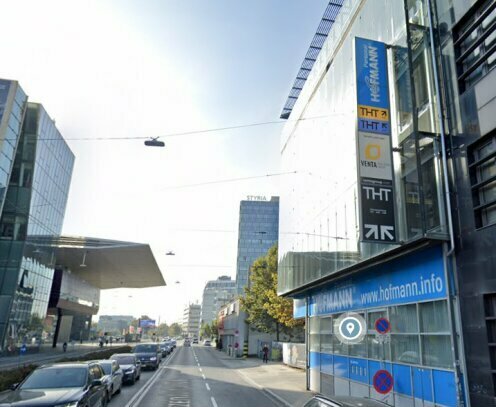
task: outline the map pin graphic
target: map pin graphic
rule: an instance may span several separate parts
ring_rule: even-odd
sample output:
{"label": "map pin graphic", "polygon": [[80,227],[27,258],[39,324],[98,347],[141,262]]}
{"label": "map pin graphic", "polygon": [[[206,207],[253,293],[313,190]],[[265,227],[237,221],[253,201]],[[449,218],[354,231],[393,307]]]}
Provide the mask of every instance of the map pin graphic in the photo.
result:
{"label": "map pin graphic", "polygon": [[354,324],[350,322],[346,324],[346,328],[349,334],[351,335],[352,331],[353,333],[354,328]]}

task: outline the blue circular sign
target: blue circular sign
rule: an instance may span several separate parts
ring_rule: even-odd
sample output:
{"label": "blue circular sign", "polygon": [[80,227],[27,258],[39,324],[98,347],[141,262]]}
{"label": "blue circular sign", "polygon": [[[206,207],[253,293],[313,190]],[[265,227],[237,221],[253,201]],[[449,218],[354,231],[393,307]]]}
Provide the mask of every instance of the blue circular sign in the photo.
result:
{"label": "blue circular sign", "polygon": [[20,348],[20,352],[23,353],[25,353],[27,349],[26,345],[22,345]]}
{"label": "blue circular sign", "polygon": [[381,394],[385,394],[389,393],[392,389],[394,384],[394,380],[391,374],[386,370],[378,370],[373,377],[373,384],[374,388],[377,392]]}
{"label": "blue circular sign", "polygon": [[391,329],[391,325],[389,321],[385,318],[380,318],[376,320],[375,324],[375,328],[377,332],[381,334],[385,334],[389,332]]}

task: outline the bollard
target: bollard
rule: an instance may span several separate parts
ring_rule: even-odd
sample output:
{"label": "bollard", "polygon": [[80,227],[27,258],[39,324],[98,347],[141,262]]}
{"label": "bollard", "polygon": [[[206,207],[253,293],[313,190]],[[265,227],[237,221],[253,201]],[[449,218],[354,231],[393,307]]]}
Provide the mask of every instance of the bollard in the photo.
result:
{"label": "bollard", "polygon": [[243,358],[247,358],[248,356],[248,342],[244,342],[243,349]]}

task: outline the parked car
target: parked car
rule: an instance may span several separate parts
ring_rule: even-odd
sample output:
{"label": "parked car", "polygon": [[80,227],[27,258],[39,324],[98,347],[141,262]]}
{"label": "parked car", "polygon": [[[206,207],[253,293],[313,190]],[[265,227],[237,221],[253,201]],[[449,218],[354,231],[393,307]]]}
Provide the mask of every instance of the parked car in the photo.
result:
{"label": "parked car", "polygon": [[211,341],[207,339],[205,339],[203,345],[206,346],[211,346]]}
{"label": "parked car", "polygon": [[164,358],[172,352],[172,348],[170,344],[166,342],[162,342],[159,346],[162,353],[162,357]]}
{"label": "parked car", "polygon": [[183,346],[186,347],[190,347],[191,345],[191,343],[189,339],[187,337],[184,341]]}
{"label": "parked car", "polygon": [[128,353],[121,354],[115,354],[110,357],[110,360],[114,360],[118,362],[123,372],[123,382],[133,384],[140,379],[141,369],[141,363],[136,355]]}
{"label": "parked car", "polygon": [[330,398],[318,395],[308,401],[303,407],[384,407],[389,405],[373,399],[367,398],[348,396],[334,396]]}
{"label": "parked car", "polygon": [[173,349],[175,349],[177,345],[177,343],[176,339],[171,339],[172,350]]}
{"label": "parked car", "polygon": [[114,394],[118,394],[121,392],[123,377],[123,372],[116,360],[97,360],[96,363],[98,363],[103,370],[105,374],[103,381],[107,386],[108,401],[110,401]]}
{"label": "parked car", "polygon": [[63,363],[46,365],[36,368],[22,383],[12,386],[11,391],[0,394],[0,406],[81,406],[96,407],[107,405],[106,387],[102,380],[104,373],[102,369],[96,362],[77,362],[75,363]]}
{"label": "parked car", "polygon": [[141,363],[142,368],[148,367],[154,370],[157,369],[161,361],[162,356],[162,352],[158,344],[139,344],[133,349],[133,353],[137,356]]}
{"label": "parked car", "polygon": [[193,337],[192,343],[194,344],[198,344],[198,338],[197,337]]}

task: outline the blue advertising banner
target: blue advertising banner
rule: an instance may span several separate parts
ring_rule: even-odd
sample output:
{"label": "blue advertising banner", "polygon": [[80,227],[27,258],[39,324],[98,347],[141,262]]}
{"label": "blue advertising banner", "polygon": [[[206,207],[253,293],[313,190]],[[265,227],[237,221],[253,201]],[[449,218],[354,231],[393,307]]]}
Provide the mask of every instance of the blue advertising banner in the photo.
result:
{"label": "blue advertising banner", "polygon": [[386,45],[381,42],[355,37],[357,88],[358,105],[379,108],[377,111],[379,116],[370,113],[369,117],[388,121],[389,117],[381,117],[383,114],[381,109],[389,109],[389,98],[386,51]]}
{"label": "blue advertising banner", "polygon": [[381,306],[387,306],[413,302],[445,298],[447,293],[442,252],[441,247],[427,249],[370,269],[366,272],[340,281],[334,281],[331,286],[312,293],[309,298],[309,314],[312,316],[358,310]]}
{"label": "blue advertising banner", "polygon": [[156,326],[156,321],[154,320],[140,320],[139,325],[142,328],[155,328]]}

